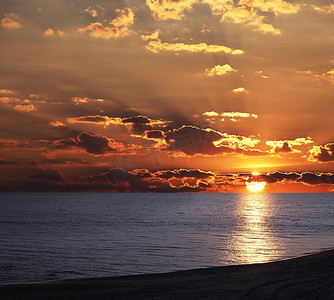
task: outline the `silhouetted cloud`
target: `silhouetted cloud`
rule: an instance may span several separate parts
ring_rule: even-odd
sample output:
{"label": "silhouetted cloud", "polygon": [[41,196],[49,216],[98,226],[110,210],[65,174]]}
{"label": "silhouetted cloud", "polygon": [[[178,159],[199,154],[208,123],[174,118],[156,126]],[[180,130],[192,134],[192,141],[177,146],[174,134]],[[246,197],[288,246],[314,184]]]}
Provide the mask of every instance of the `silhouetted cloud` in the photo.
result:
{"label": "silhouetted cloud", "polygon": [[334,161],[334,143],[326,143],[328,144],[317,146],[313,146],[313,148],[309,151],[311,155],[309,159],[314,161],[329,162]]}
{"label": "silhouetted cloud", "polygon": [[53,143],[55,149],[68,149],[74,147],[81,148],[90,153],[99,155],[101,154],[105,154],[109,152],[116,152],[118,147],[123,146],[119,143],[116,143],[113,139],[97,134],[97,135],[86,133],[88,132],[82,132],[78,137],[65,139],[57,140]]}
{"label": "silhouetted cloud", "polygon": [[35,173],[27,176],[30,178],[35,179],[39,179],[53,181],[60,181],[63,179],[62,175],[58,169],[47,168],[43,169],[40,169]]}

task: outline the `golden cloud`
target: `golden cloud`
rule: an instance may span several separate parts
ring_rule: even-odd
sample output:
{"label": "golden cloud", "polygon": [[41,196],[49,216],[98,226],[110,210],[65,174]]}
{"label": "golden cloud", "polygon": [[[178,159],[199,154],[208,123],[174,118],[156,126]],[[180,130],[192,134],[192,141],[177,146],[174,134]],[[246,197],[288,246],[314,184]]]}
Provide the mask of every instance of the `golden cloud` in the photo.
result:
{"label": "golden cloud", "polygon": [[206,69],[204,74],[209,77],[218,76],[226,75],[227,74],[232,72],[236,72],[238,70],[233,69],[229,64],[226,64],[222,66],[221,65],[217,65],[210,69]]}
{"label": "golden cloud", "polygon": [[263,33],[270,33],[276,35],[281,33],[279,29],[275,29],[272,25],[267,23],[263,23],[266,17],[258,15],[257,10],[251,7],[245,6],[238,6],[224,13],[221,19],[221,22],[225,22],[250,25],[255,27],[254,31],[259,31]]}
{"label": "golden cloud", "polygon": [[312,6],[313,9],[318,12],[329,14],[334,13],[334,4],[332,4],[328,6],[323,6],[321,7],[313,5]]}
{"label": "golden cloud", "polygon": [[134,32],[127,27],[131,26],[134,22],[134,15],[133,11],[129,8],[124,8],[122,9],[116,9],[118,17],[113,20],[109,23],[112,27],[105,26],[99,22],[92,23],[84,28],[79,28],[77,31],[81,33],[89,32],[89,36],[97,38],[107,39],[116,38],[123,38],[128,36]]}
{"label": "golden cloud", "polygon": [[182,51],[187,52],[193,52],[197,53],[201,52],[208,53],[213,53],[222,52],[233,55],[239,55],[244,53],[245,52],[239,49],[233,49],[225,46],[217,45],[208,45],[205,43],[195,44],[173,43],[163,43],[159,40],[155,41],[150,41],[146,47],[146,49],[154,53],[158,53],[160,51],[169,51],[178,52]]}
{"label": "golden cloud", "polygon": [[238,5],[245,5],[243,6],[253,7],[261,11],[266,12],[272,12],[276,14],[274,15],[283,14],[293,14],[298,12],[301,6],[297,4],[293,4],[282,0],[269,0],[271,1],[265,0],[241,0]]}
{"label": "golden cloud", "polygon": [[129,8],[124,8],[122,9],[116,9],[115,11],[117,12],[118,16],[118,17],[113,20],[110,24],[116,27],[127,27],[131,26],[134,22],[134,15],[133,11]]}
{"label": "golden cloud", "polygon": [[158,30],[154,31],[152,34],[142,35],[141,34],[141,38],[145,41],[152,40],[156,40],[160,37],[159,36],[160,31]]}
{"label": "golden cloud", "polygon": [[93,17],[97,17],[98,15],[98,14],[97,10],[93,9],[89,6],[88,8],[84,9],[84,13],[85,12],[89,14]]}
{"label": "golden cloud", "polygon": [[150,9],[155,20],[166,20],[171,19],[176,20],[180,20],[185,16],[185,12],[189,11],[192,9],[192,5],[197,2],[199,1],[197,0],[157,0],[159,1],[153,0],[146,0],[146,4]]}
{"label": "golden cloud", "polygon": [[231,92],[238,94],[249,94],[249,90],[244,89],[246,88],[240,87],[239,88],[233,89],[233,91]]}
{"label": "golden cloud", "polygon": [[266,145],[270,146],[273,148],[269,151],[272,153],[281,153],[288,152],[299,153],[302,151],[293,148],[293,147],[306,145],[315,142],[309,137],[305,138],[297,138],[294,140],[281,140],[275,141],[277,140],[270,141],[266,141]]}
{"label": "golden cloud", "polygon": [[108,39],[106,40],[113,38],[121,38],[129,36],[132,32],[132,31],[125,27],[118,29],[120,28],[114,27],[104,27],[101,23],[97,22],[93,23],[91,23],[91,24],[84,28],[79,28],[77,31],[81,33],[87,32],[88,31],[89,32],[89,36],[97,38]]}
{"label": "golden cloud", "polygon": [[224,112],[220,114],[221,117],[236,118],[256,118],[254,119],[258,118],[258,115],[250,113],[240,112]]}
{"label": "golden cloud", "polygon": [[208,111],[210,112],[206,112],[202,114],[202,115],[210,117],[216,117],[220,115],[216,112],[214,111]]}

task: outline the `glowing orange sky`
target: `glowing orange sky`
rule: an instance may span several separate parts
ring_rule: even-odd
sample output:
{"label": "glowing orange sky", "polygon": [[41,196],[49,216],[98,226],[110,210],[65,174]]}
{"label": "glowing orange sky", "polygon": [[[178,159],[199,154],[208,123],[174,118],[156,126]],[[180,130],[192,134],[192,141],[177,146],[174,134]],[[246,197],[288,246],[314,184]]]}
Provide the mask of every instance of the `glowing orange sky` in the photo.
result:
{"label": "glowing orange sky", "polygon": [[332,192],[334,184],[334,125],[333,121],[334,53],[333,29],[334,21],[334,5],[329,1],[202,0],[158,1],[149,0],[111,1],[22,1],[2,1],[0,8],[1,63],[0,68],[0,168],[0,191],[46,190],[51,191],[187,191],[246,192],[245,181],[250,172],[257,171],[264,174],[267,192]]}

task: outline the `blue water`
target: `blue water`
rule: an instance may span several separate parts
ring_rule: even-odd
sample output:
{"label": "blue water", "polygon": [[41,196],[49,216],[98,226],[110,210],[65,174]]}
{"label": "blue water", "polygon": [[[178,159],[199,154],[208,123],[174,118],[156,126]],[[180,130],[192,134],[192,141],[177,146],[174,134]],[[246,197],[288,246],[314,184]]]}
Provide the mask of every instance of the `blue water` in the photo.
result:
{"label": "blue water", "polygon": [[0,284],[40,282],[78,278],[164,272],[203,267],[264,262],[290,257],[334,247],[334,194],[0,194]]}

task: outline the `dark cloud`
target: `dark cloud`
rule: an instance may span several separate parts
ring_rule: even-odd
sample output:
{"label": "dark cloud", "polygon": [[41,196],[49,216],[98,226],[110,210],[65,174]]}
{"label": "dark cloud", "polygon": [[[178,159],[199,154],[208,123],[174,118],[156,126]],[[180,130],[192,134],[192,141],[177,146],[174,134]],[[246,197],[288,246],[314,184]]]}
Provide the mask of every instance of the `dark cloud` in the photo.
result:
{"label": "dark cloud", "polygon": [[313,149],[316,148],[316,150],[317,150],[315,154],[313,154],[313,158],[319,161],[324,162],[334,161],[334,143],[328,143],[322,146],[314,146]]}
{"label": "dark cloud", "polygon": [[279,146],[275,148],[275,152],[278,153],[286,153],[291,152],[293,151],[291,147],[289,146],[288,142],[284,142],[283,146],[281,147],[279,147]]}
{"label": "dark cloud", "polygon": [[122,123],[131,125],[130,126],[130,132],[136,134],[140,134],[140,135],[144,134],[145,131],[154,129],[153,128],[153,126],[151,124],[151,120],[148,118],[144,116],[136,116],[134,117],[126,118],[122,120]]}
{"label": "dark cloud", "polygon": [[[180,128],[171,132],[167,133],[166,140],[168,144],[167,149],[173,151],[179,151],[183,152],[188,155],[204,154],[205,155],[212,155],[224,153],[234,153],[241,154],[249,156],[257,156],[266,155],[269,153],[256,149],[248,149],[241,147],[236,146],[232,147],[228,145],[215,145],[214,142],[225,138],[228,139],[228,135],[222,134],[219,132],[212,129],[201,129],[195,126],[191,126],[187,125]],[[238,135],[237,139],[241,142],[244,137]]]}
{"label": "dark cloud", "polygon": [[18,164],[17,162],[9,160],[3,159],[5,158],[0,158],[0,165],[14,165]]}
{"label": "dark cloud", "polygon": [[146,131],[145,133],[147,138],[162,139],[164,137],[164,133],[160,130],[153,130],[149,131]]}
{"label": "dark cloud", "polygon": [[317,174],[309,172],[304,172],[306,173],[302,173],[300,179],[299,177],[298,181],[308,184],[312,185],[321,184],[334,184],[334,174],[332,173],[323,173]]}
{"label": "dark cloud", "polygon": [[40,169],[35,173],[31,175],[28,175],[28,177],[34,179],[38,179],[52,181],[60,181],[63,179],[62,175],[58,169],[46,168],[44,169]]}
{"label": "dark cloud", "polygon": [[113,148],[114,140],[98,134],[96,135],[90,134],[86,132],[82,132],[78,137],[59,140],[55,141],[53,144],[56,149],[68,149],[74,147],[81,148],[89,153],[101,155],[99,154],[105,154],[109,152],[115,152],[117,148]]}
{"label": "dark cloud", "polygon": [[124,123],[131,123],[139,125],[145,124],[149,124],[151,121],[147,117],[143,116],[136,116],[134,117],[126,118],[121,121]]}
{"label": "dark cloud", "polygon": [[194,126],[182,126],[182,127],[167,134],[166,139],[168,143],[168,150],[177,151],[181,151],[188,155],[203,154],[216,154],[222,151],[219,149],[212,143],[222,138],[222,136],[217,132],[213,130],[204,130]]}

